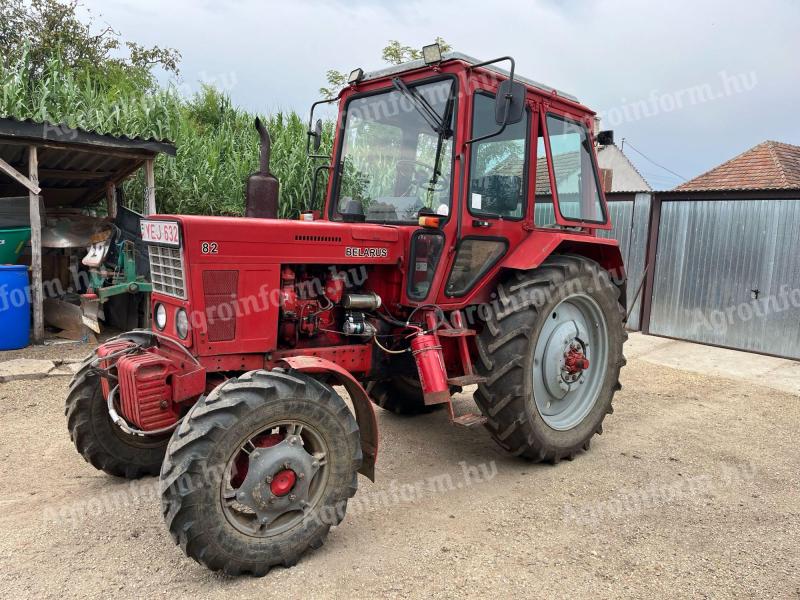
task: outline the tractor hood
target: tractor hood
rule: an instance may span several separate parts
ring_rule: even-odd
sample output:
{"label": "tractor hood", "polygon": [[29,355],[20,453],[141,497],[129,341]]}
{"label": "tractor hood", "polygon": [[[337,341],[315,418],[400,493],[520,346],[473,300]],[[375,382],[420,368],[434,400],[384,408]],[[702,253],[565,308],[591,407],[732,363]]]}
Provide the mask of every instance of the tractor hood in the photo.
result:
{"label": "tractor hood", "polygon": [[406,236],[415,228],[374,224],[272,219],[258,219],[177,215],[155,215],[142,220],[142,235],[145,242],[181,247],[190,263],[235,262],[239,264],[273,263],[278,264],[304,263],[309,264],[396,264],[402,259]]}

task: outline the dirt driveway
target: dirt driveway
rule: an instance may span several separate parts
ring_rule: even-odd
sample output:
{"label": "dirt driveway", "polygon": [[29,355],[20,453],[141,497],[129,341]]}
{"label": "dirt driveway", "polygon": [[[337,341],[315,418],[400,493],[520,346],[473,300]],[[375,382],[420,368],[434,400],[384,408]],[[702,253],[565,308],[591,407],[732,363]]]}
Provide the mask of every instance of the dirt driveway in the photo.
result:
{"label": "dirt driveway", "polygon": [[[451,427],[443,414],[406,420],[380,411],[382,444],[377,483],[361,479],[359,493],[343,524],[332,530],[323,548],[305,556],[294,569],[275,568],[265,579],[229,578],[212,574],[188,559],[172,543],[163,524],[154,478],[132,484],[99,474],[76,453],[68,437],[63,414],[67,377],[0,384],[0,551],[0,597],[298,598],[535,597],[800,597],[800,454],[796,438],[800,429],[800,394],[779,391],[743,380],[694,373],[647,361],[646,356],[629,360],[615,410],[590,452],[556,466],[533,465],[501,454],[483,430],[472,431]],[[59,358],[82,355],[86,348],[61,347],[25,351],[24,356]],[[470,397],[461,395],[459,410],[470,409]]]}

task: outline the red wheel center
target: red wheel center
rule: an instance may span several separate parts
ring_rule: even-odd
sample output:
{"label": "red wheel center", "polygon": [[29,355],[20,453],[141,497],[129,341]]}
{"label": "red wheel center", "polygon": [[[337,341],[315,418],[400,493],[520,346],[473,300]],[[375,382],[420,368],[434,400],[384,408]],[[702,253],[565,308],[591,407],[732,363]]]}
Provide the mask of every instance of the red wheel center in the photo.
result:
{"label": "red wheel center", "polygon": [[276,474],[270,483],[271,492],[276,496],[283,496],[289,493],[294,486],[296,481],[296,475],[294,471],[290,469],[284,469]]}
{"label": "red wheel center", "polygon": [[566,371],[571,374],[575,374],[580,372],[589,368],[589,362],[583,353],[573,348],[571,348],[565,355],[565,359],[564,366]]}

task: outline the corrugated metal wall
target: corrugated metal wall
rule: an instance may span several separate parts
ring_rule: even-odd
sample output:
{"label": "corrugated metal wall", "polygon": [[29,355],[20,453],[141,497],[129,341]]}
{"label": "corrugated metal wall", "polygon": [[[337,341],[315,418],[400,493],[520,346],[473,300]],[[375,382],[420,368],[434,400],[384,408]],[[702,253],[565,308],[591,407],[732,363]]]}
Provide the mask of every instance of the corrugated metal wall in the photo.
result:
{"label": "corrugated metal wall", "polygon": [[741,200],[663,201],[655,267],[650,326],[650,333],[800,359],[800,199],[794,200]]}
{"label": "corrugated metal wall", "polygon": [[645,262],[651,197],[649,193],[638,193],[633,201],[612,201],[608,203],[612,224],[612,230],[598,232],[602,237],[613,237],[619,242],[628,278],[627,287],[627,304],[629,312],[633,306],[628,323],[628,328],[634,330],[640,330],[641,293],[634,299],[642,280]]}
{"label": "corrugated metal wall", "polygon": [[[619,242],[628,278],[627,289],[627,305],[629,310],[634,301],[634,297],[641,282],[645,264],[651,197],[650,193],[638,193],[633,200],[614,200],[608,202],[609,210],[613,228],[609,231],[598,231],[601,237],[614,238]],[[553,204],[535,204],[535,223],[542,224],[555,222]],[[641,293],[636,301],[628,323],[628,329],[640,330]]]}

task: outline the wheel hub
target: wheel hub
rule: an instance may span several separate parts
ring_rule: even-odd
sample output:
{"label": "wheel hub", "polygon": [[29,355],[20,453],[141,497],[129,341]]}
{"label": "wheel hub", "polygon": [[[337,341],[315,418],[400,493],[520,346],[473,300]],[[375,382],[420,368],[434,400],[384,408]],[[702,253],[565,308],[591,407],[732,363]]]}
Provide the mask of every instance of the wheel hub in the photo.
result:
{"label": "wheel hub", "polygon": [[547,424],[554,429],[561,430],[571,429],[580,423],[593,406],[603,382],[607,352],[607,326],[601,310],[595,301],[589,296],[578,294],[564,300],[552,310],[542,327],[534,350],[533,365],[534,402],[539,413]]}
{"label": "wheel hub", "polygon": [[278,496],[284,496],[289,493],[296,483],[296,473],[290,469],[284,469],[276,474],[273,478],[270,484],[270,488],[273,495]]}
{"label": "wheel hub", "polygon": [[589,368],[589,361],[585,355],[585,347],[582,341],[576,338],[570,345],[569,349],[564,354],[564,358],[562,370],[562,378],[569,383],[578,380],[585,370]]}
{"label": "wheel hub", "polygon": [[550,395],[555,399],[561,399],[572,389],[572,385],[579,382],[583,376],[584,370],[588,368],[589,361],[586,355],[586,346],[581,339],[583,327],[574,321],[570,320],[556,325],[549,335],[544,349],[543,364],[543,372],[545,384]]}
{"label": "wheel hub", "polygon": [[306,451],[299,435],[289,435],[282,442],[267,448],[257,448],[250,453],[247,475],[235,494],[238,502],[254,511],[261,523],[268,525],[284,513],[295,511],[303,511],[309,503],[309,491],[310,483],[320,467],[319,461]]}

